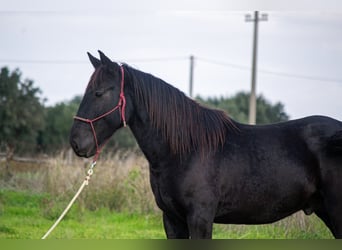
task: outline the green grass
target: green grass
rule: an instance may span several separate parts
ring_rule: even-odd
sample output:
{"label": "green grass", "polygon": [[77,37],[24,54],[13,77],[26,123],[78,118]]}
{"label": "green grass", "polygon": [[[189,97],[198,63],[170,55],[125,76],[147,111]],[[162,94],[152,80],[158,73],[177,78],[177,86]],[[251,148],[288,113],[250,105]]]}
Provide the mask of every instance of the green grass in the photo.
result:
{"label": "green grass", "polygon": [[[64,219],[53,232],[49,238],[54,239],[138,239],[165,238],[163,227],[161,221],[161,216],[155,213],[151,215],[122,213],[116,213],[104,208],[96,211],[83,210],[76,205],[70,211]],[[53,223],[59,214],[51,212],[57,216],[51,216],[51,214],[46,212],[44,205],[46,201],[52,199],[47,195],[41,194],[41,195],[10,191],[0,190],[0,238],[15,239],[37,239],[41,238]],[[58,212],[62,213],[62,209]]]}
{"label": "green grass", "polygon": [[[164,239],[165,235],[162,224],[161,214],[157,212],[147,214],[123,212],[117,213],[106,208],[102,208],[95,211],[91,211],[80,207],[76,204],[49,237],[49,239]],[[61,201],[53,202],[54,198],[47,194],[38,194],[0,189],[0,239],[38,239],[42,237],[62,211],[67,204]],[[262,238],[289,238],[312,239],[333,238],[328,230],[318,218],[314,216],[304,218],[298,214],[290,218],[273,224],[257,226],[221,225],[214,225],[214,231],[213,238],[255,239]]]}

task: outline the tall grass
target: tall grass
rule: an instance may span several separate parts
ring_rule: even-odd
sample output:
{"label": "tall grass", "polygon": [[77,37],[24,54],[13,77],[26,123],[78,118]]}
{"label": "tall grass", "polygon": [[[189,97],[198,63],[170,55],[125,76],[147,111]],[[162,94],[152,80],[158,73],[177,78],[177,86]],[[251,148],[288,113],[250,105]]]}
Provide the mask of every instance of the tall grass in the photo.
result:
{"label": "tall grass", "polygon": [[[106,208],[120,212],[139,213],[144,213],[157,212],[158,209],[155,204],[149,181],[148,162],[139,154],[128,152],[124,152],[111,155],[107,155],[99,160],[97,165],[94,169],[94,173],[88,185],[78,199],[77,203],[80,209],[88,209],[94,211],[102,208]],[[47,213],[54,213],[55,208],[69,201],[78,189],[85,177],[91,161],[77,158],[70,161],[60,156],[52,158],[39,165],[33,165],[14,162],[11,162],[10,173],[10,178],[7,173],[0,176],[0,188],[37,193],[45,193],[49,195],[44,203]],[[5,173],[4,164],[0,164],[0,169],[1,173]]]}
{"label": "tall grass", "polygon": [[[151,214],[160,216],[160,211],[155,204],[154,198],[150,187],[148,163],[140,153],[122,152],[111,155],[102,155],[99,160],[89,184],[78,199],[72,213],[66,216],[81,217],[86,211],[103,211],[122,212],[126,214]],[[48,159],[40,164],[27,164],[11,162],[10,173],[7,173],[4,162],[0,162],[0,190],[9,190],[25,192],[32,194],[42,194],[44,198],[39,201],[40,210],[44,218],[51,220],[58,217],[84,180],[91,161],[77,158],[67,160],[63,155]],[[214,234],[216,238],[331,238],[331,234],[322,222],[315,216],[306,216],[301,211],[281,221],[268,225],[253,226],[233,225],[215,225]],[[0,200],[0,215],[4,208]]]}

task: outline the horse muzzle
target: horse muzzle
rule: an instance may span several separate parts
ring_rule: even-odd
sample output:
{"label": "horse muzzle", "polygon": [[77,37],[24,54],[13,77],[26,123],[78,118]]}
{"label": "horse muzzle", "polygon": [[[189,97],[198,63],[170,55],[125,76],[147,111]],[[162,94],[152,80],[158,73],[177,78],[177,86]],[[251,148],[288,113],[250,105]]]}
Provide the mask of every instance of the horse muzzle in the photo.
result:
{"label": "horse muzzle", "polygon": [[71,135],[70,138],[70,144],[72,148],[77,156],[82,157],[88,158],[95,155],[96,151],[96,147],[93,140],[89,139],[89,137],[86,137],[82,138],[78,136],[75,136]]}

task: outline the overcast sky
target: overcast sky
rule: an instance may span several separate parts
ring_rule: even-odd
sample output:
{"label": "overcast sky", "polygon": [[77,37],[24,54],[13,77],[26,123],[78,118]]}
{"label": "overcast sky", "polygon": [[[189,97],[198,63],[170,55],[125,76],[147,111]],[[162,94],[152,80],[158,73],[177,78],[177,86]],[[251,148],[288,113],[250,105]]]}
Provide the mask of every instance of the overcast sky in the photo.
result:
{"label": "overcast sky", "polygon": [[[123,61],[141,70],[159,77],[188,94],[189,68],[189,55],[195,55],[194,84],[194,94],[206,97],[222,96],[229,97],[240,91],[250,91],[253,22],[245,22],[245,14],[252,13],[238,8],[231,12],[212,1],[213,8],[207,9],[204,1],[194,1],[200,8],[172,8],[157,1],[159,5],[149,5],[150,1],[135,1],[134,8],[129,8],[120,1],[73,1],[61,0],[55,3],[50,1],[20,1],[12,0],[0,4],[0,67],[7,66],[12,70],[18,67],[22,72],[24,78],[32,79],[42,90],[50,105],[70,99],[76,95],[82,94],[93,70],[86,55],[87,50],[96,56],[98,48],[114,60]],[[329,9],[306,11],[301,8],[292,11],[275,9],[260,12],[268,14],[268,21],[260,22],[259,32],[257,94],[261,94],[274,103],[280,101],[285,105],[285,109],[292,119],[314,114],[329,115],[342,121],[342,11]]]}

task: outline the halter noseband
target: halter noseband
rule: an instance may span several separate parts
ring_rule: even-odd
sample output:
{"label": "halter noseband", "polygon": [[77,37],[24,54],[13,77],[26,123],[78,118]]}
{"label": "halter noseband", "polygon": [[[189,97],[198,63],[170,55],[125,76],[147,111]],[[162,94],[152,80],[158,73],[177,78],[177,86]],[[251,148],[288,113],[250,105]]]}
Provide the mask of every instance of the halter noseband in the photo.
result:
{"label": "halter noseband", "polygon": [[95,142],[96,146],[96,153],[94,157],[94,161],[95,163],[105,143],[103,145],[101,148],[99,147],[95,129],[93,123],[107,116],[112,113],[118,109],[120,113],[120,117],[123,122],[123,126],[126,127],[125,111],[126,103],[126,99],[124,93],[124,69],[122,65],[120,63],[121,77],[121,86],[119,99],[118,103],[114,108],[103,114],[95,118],[91,119],[83,118],[78,116],[74,116],[74,119],[84,122],[89,123],[91,127]]}

